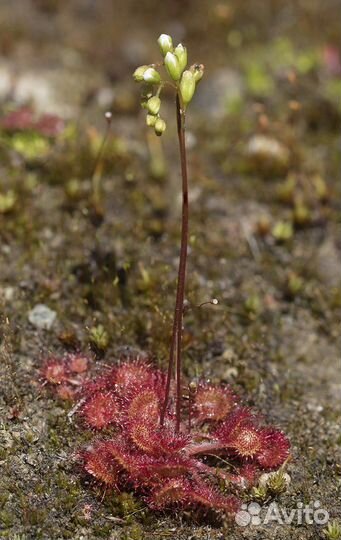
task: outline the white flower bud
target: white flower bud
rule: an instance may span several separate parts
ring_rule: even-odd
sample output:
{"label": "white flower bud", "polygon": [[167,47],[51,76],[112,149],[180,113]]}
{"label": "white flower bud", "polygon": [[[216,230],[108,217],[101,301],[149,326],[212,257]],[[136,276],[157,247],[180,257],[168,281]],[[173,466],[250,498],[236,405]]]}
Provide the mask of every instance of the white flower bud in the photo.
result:
{"label": "white flower bud", "polygon": [[186,67],[187,65],[187,49],[181,44],[180,44],[174,49],[174,53],[177,58],[178,59],[181,72],[182,73]]}
{"label": "white flower bud", "polygon": [[149,114],[146,117],[146,125],[149,127],[154,127],[157,119],[157,117],[153,115]]}
{"label": "white flower bud", "polygon": [[191,71],[187,70],[183,73],[180,83],[180,90],[183,103],[186,105],[190,102],[194,94],[196,85],[194,77],[194,75]]}
{"label": "white flower bud", "polygon": [[164,132],[166,129],[166,124],[164,120],[158,117],[155,123],[154,128],[156,135],[161,136]]}
{"label": "white flower bud", "polygon": [[157,115],[160,109],[161,103],[160,97],[154,96],[150,98],[147,103],[147,108],[150,114],[155,115]]}
{"label": "white flower bud", "polygon": [[157,40],[162,54],[164,57],[167,53],[168,52],[172,52],[173,50],[173,44],[171,36],[170,36],[166,34],[161,34]]}
{"label": "white flower bud", "polygon": [[178,81],[180,79],[182,71],[180,68],[179,62],[177,57],[173,53],[169,52],[168,51],[165,57],[165,66],[170,76],[174,81]]}
{"label": "white flower bud", "polygon": [[159,84],[161,80],[160,74],[158,72],[155,68],[150,67],[144,71],[143,78],[143,79],[146,83],[153,84]]}
{"label": "white flower bud", "polygon": [[144,80],[144,73],[148,70],[149,66],[145,65],[141,65],[143,66],[139,66],[135,71],[134,70],[133,77],[136,82],[140,82]]}

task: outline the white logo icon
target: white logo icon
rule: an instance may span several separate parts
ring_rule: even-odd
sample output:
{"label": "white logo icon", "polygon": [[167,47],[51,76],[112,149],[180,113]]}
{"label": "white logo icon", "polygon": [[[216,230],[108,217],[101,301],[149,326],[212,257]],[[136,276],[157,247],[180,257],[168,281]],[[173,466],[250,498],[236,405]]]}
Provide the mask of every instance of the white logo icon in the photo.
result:
{"label": "white logo icon", "polygon": [[261,506],[257,503],[253,502],[249,504],[243,504],[240,511],[236,514],[235,519],[236,523],[240,526],[244,527],[250,524],[256,526],[261,524],[260,511],[261,513]]}

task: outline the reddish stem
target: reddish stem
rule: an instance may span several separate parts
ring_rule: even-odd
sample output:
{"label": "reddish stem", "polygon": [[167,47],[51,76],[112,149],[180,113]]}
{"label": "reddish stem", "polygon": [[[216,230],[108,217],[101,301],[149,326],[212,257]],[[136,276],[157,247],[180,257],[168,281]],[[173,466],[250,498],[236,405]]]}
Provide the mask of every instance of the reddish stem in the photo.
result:
{"label": "reddish stem", "polygon": [[177,127],[181,167],[182,183],[182,217],[181,238],[180,255],[178,273],[176,301],[175,308],[170,348],[168,369],[165,392],[165,397],[161,413],[160,420],[161,425],[163,425],[169,399],[170,386],[174,362],[174,353],[176,356],[176,432],[180,431],[182,389],[181,380],[181,363],[182,329],[183,309],[185,289],[187,256],[188,246],[189,215],[188,192],[187,162],[186,157],[185,130],[185,112],[181,108],[179,93],[176,97]]}
{"label": "reddish stem", "polygon": [[193,397],[191,391],[189,391],[188,402],[188,433],[192,432],[191,431],[192,423],[192,407]]}
{"label": "reddish stem", "polygon": [[213,441],[213,442],[194,444],[196,445],[189,446],[186,452],[188,456],[191,456],[201,454],[210,454],[218,452],[227,448],[229,446],[225,443],[223,443],[219,441]]}
{"label": "reddish stem", "polygon": [[104,153],[105,148],[109,137],[112,123],[112,115],[109,111],[105,114],[106,124],[106,130],[96,157],[91,177],[92,187],[92,194],[93,204],[95,212],[99,215],[103,215],[103,209],[101,203],[100,182],[101,178],[102,160]]}
{"label": "reddish stem", "polygon": [[200,470],[200,472],[207,473],[205,474],[210,475],[214,477],[217,476],[226,481],[232,481],[233,479],[233,475],[217,467],[213,467],[209,466],[198,460],[196,460],[195,463],[196,468]]}

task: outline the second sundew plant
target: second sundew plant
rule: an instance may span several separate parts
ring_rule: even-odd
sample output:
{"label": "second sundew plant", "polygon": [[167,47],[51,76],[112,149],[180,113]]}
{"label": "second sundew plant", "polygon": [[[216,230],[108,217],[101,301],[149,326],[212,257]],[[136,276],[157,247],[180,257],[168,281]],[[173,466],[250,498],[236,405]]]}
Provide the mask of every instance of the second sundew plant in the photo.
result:
{"label": "second sundew plant", "polygon": [[[165,129],[165,121],[160,117],[161,93],[164,86],[168,83],[174,88],[176,99],[177,128],[181,161],[183,202],[181,243],[176,300],[167,372],[157,369],[146,354],[122,356],[118,364],[94,377],[90,377],[90,361],[83,354],[48,358],[42,369],[42,377],[47,385],[55,389],[59,397],[76,402],[69,416],[77,415],[83,428],[94,432],[93,441],[77,452],[78,459],[85,473],[104,486],[105,491],[131,491],[142,498],[151,509],[158,511],[172,508],[213,511],[217,514],[230,515],[239,510],[242,493],[256,484],[262,472],[279,470],[290,456],[290,443],[283,432],[271,426],[265,426],[262,418],[249,408],[242,405],[234,391],[228,386],[208,384],[204,381],[186,384],[181,372],[181,349],[188,234],[188,188],[185,137],[185,113],[203,72],[203,66],[196,64],[187,70],[187,50],[181,44],[174,48],[170,36],[162,34],[158,41],[162,54],[167,79],[163,79],[159,72],[159,65],[141,66],[134,73],[135,80],[147,83],[147,100],[142,101],[147,110],[147,122],[159,136]],[[175,370],[175,385],[172,379]]]}

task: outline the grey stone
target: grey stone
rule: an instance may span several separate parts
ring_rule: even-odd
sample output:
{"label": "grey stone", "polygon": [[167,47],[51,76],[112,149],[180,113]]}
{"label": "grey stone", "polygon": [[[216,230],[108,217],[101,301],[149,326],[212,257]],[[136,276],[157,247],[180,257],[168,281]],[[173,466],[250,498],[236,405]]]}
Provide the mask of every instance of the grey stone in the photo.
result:
{"label": "grey stone", "polygon": [[200,109],[200,114],[208,117],[213,120],[222,118],[228,109],[230,104],[243,95],[243,83],[242,78],[239,73],[233,70],[224,68],[211,73],[209,77],[204,77],[199,87],[193,102],[193,106]]}
{"label": "grey stone", "polygon": [[333,240],[328,239],[321,245],[318,251],[316,258],[316,270],[319,277],[325,284],[331,287],[336,287],[340,286],[341,282],[341,257],[340,252],[337,248]]}
{"label": "grey stone", "polygon": [[52,326],[57,316],[56,312],[52,310],[47,306],[43,304],[38,304],[28,313],[28,319],[31,324],[37,328],[49,330]]}
{"label": "grey stone", "polygon": [[271,136],[259,134],[254,134],[249,140],[246,147],[246,152],[248,159],[249,157],[250,164],[253,164],[253,168],[259,171],[283,171],[287,170],[290,158],[290,153],[288,148],[281,142]]}

